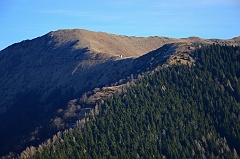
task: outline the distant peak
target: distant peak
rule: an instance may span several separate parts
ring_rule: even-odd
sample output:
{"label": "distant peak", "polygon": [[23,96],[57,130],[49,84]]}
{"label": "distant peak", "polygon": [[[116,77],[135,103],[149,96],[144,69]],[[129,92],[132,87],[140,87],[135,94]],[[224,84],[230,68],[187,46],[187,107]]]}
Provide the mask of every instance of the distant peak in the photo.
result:
{"label": "distant peak", "polygon": [[169,41],[174,41],[176,40],[171,38],[157,37],[149,37],[145,38],[139,37],[110,34],[103,32],[97,32],[81,29],[63,29],[65,30],[60,30],[51,32],[49,33],[50,35],[54,40],[56,44],[56,47],[72,42],[77,41],[77,43],[73,46],[73,49],[89,48],[90,52],[93,52],[105,54],[111,56],[118,56],[122,55],[125,57],[137,57],[147,53],[160,47],[165,44],[171,42]]}

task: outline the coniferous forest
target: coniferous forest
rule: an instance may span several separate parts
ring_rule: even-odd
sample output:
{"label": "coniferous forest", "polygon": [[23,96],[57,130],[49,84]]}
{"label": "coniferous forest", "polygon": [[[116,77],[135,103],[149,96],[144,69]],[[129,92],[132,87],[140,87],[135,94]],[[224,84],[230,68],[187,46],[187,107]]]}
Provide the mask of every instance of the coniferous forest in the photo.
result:
{"label": "coniferous forest", "polygon": [[237,158],[240,153],[240,48],[232,46],[209,45],[196,50],[192,55],[196,61],[194,65],[189,66],[185,65],[177,65],[164,68],[151,75],[148,75],[141,79],[125,93],[117,94],[100,105],[100,113],[97,117],[89,116],[90,120],[85,124],[84,128],[75,128],[68,131],[54,141],[48,141],[53,144],[40,149],[35,153],[34,158],[117,158],[218,158]]}

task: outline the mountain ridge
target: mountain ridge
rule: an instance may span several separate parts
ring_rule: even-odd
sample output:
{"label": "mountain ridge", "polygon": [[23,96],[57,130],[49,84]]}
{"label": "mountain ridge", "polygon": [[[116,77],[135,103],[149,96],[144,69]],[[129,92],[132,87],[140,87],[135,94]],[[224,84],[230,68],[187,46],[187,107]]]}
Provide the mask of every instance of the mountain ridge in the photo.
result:
{"label": "mountain ridge", "polygon": [[[104,32],[99,32],[91,31],[83,29],[61,29],[56,31],[52,31],[42,36],[29,40],[24,40],[20,42],[11,45],[5,48],[5,49],[12,46],[23,42],[30,41],[43,37],[47,36],[52,38],[48,43],[54,43],[55,48],[59,47],[63,45],[67,45],[68,46],[72,44],[74,49],[89,48],[92,52],[105,53],[112,56],[118,56],[124,53],[126,57],[133,56],[133,57],[140,56],[158,48],[167,43],[180,42],[191,42],[195,44],[200,43],[206,44],[210,44],[215,43],[223,45],[240,45],[240,36],[234,37],[230,39],[222,39],[214,38],[206,39],[194,36],[192,36],[185,38],[174,38],[159,36],[152,36],[142,37],[122,35],[115,34],[111,34]],[[122,49],[123,45],[125,47],[131,47],[127,49]],[[115,44],[119,42],[119,44]],[[110,46],[113,45],[113,47]],[[118,50],[115,49],[120,49]]]}

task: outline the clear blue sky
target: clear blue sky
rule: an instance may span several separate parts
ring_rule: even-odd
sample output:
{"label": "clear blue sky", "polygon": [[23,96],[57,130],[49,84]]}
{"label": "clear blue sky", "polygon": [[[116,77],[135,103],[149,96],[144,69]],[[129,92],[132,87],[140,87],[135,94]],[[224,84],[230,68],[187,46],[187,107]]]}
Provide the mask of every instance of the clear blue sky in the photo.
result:
{"label": "clear blue sky", "polygon": [[198,36],[204,38],[216,38],[229,39],[240,35],[240,0],[152,0],[103,0],[99,1],[95,0],[41,0],[37,1],[31,0],[0,0],[0,50],[14,43],[44,35],[46,33],[60,29],[65,29],[80,28],[95,31],[102,31],[117,34],[139,36],[163,36],[179,38],[181,37]]}

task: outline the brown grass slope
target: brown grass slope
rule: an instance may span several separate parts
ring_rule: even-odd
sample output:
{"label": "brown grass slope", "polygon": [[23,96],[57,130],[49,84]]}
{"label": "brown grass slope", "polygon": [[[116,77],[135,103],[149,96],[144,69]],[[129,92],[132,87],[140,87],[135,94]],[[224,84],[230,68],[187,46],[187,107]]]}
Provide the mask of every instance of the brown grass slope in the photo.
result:
{"label": "brown grass slope", "polygon": [[240,45],[240,37],[233,38],[228,40],[214,39],[204,39],[196,37],[193,37],[177,39],[172,38],[155,36],[149,37],[141,37],[127,36],[111,34],[106,33],[102,32],[95,32],[86,30],[79,29],[75,29],[71,30],[61,30],[49,33],[54,37],[57,43],[56,47],[71,41],[78,41],[74,48],[75,49],[83,48],[87,47],[94,52],[103,53],[112,56],[117,56],[122,55],[126,57],[137,57],[147,53],[160,47],[167,43],[182,42],[190,42],[196,44],[208,44],[217,43],[223,45]]}
{"label": "brown grass slope", "polygon": [[76,45],[75,44],[74,49],[84,48],[88,48],[93,52],[103,53],[108,55],[111,56],[117,56],[122,55],[125,57],[137,57],[147,53],[158,48],[164,44],[167,43],[176,41],[175,39],[163,37],[140,37],[126,36],[110,34],[102,32],[95,32],[84,30],[79,29],[76,29],[72,30],[61,30],[54,32],[50,32],[51,36],[53,36],[56,41],[56,46],[60,46],[64,43],[68,43],[70,41],[78,41]]}

